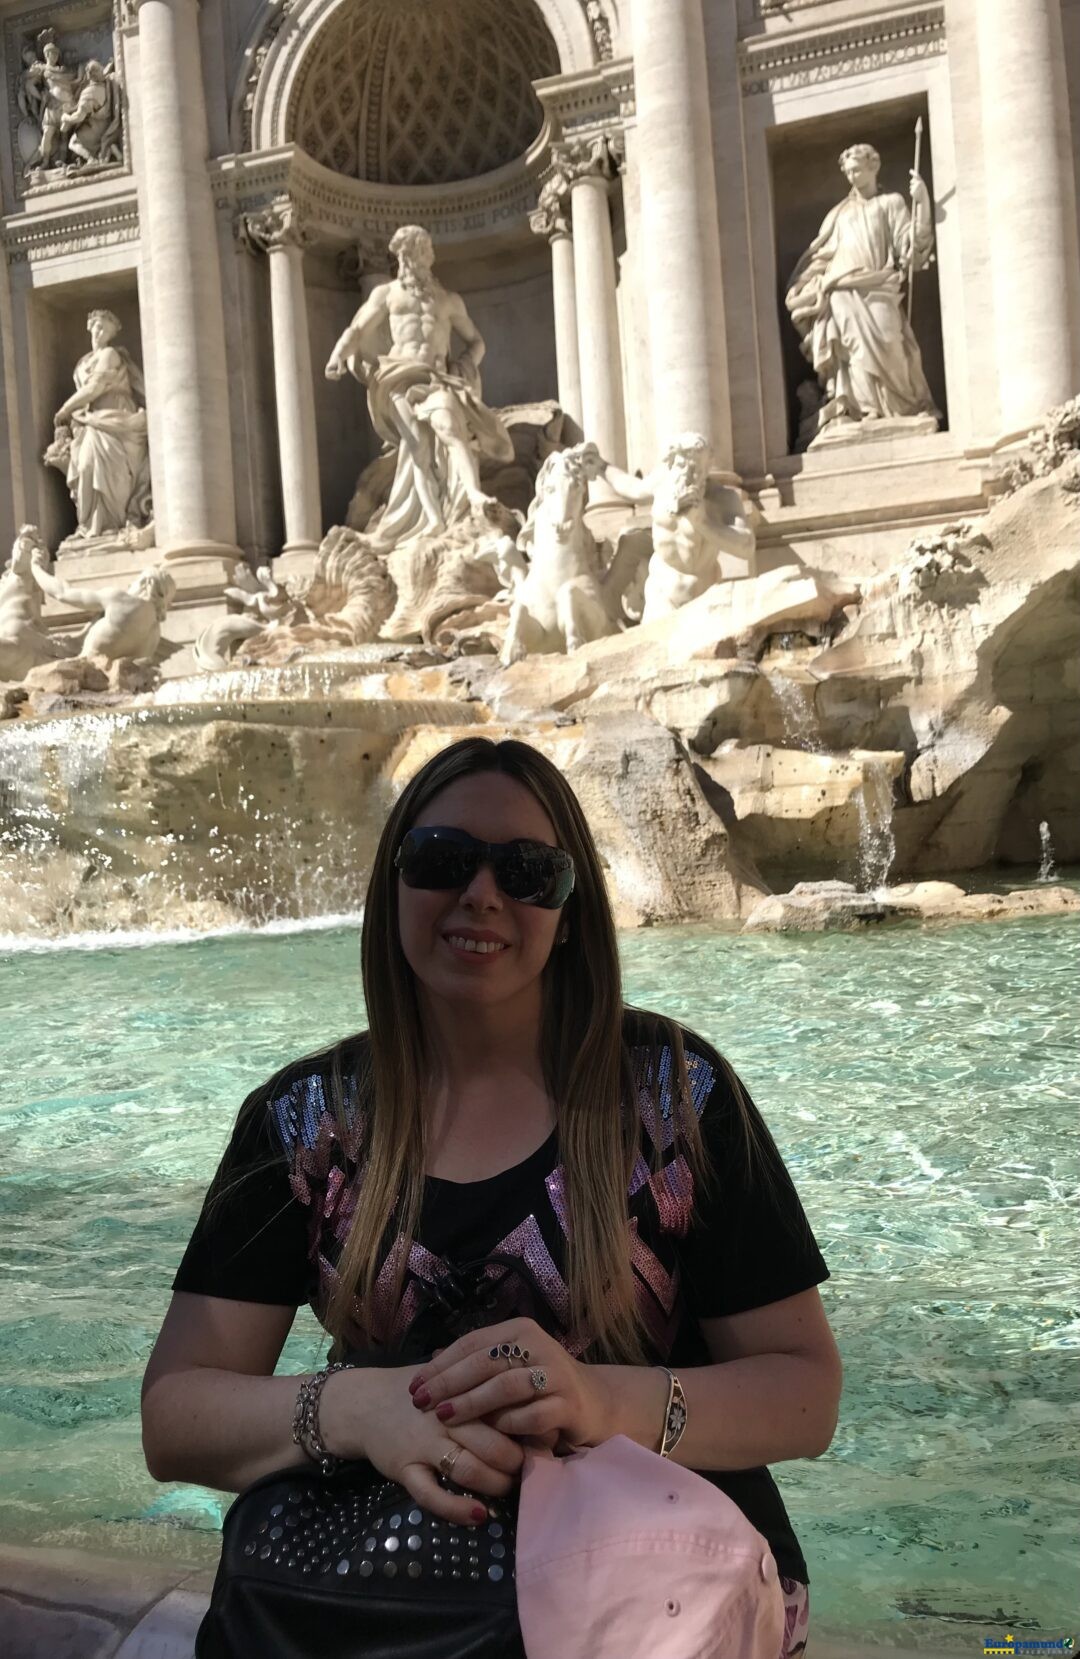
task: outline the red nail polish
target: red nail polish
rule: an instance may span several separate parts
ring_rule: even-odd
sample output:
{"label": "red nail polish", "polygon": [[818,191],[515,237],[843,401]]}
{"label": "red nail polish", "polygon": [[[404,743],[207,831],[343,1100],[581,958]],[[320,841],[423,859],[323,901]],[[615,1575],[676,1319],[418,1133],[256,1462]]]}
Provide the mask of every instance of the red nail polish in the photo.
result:
{"label": "red nail polish", "polygon": [[410,1395],[413,1395],[423,1386],[424,1380],[422,1373],[413,1378],[408,1386]]}
{"label": "red nail polish", "polygon": [[453,1417],[455,1413],[455,1409],[452,1403],[447,1401],[436,1407],[435,1415],[441,1420],[446,1421]]}
{"label": "red nail polish", "polygon": [[474,1522],[479,1523],[486,1521],[488,1517],[487,1511],[483,1506],[475,1505],[471,1511],[471,1515]]}
{"label": "red nail polish", "polygon": [[421,1409],[430,1405],[430,1394],[426,1388],[420,1387],[412,1397],[414,1406]]}

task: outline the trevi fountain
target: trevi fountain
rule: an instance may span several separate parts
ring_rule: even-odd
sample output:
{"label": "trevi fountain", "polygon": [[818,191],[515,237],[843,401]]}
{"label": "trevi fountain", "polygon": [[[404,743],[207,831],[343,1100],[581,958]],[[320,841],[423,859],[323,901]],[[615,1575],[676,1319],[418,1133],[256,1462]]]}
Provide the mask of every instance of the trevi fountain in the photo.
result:
{"label": "trevi fountain", "polygon": [[[111,1067],[126,1019],[152,1034],[182,946],[192,976],[176,1007],[210,1050],[231,1026],[220,974],[256,1024],[295,1001],[294,1048],[311,1047],[300,1003],[324,973],[336,1023],[351,1021],[327,953],[354,939],[368,864],[390,800],[431,753],[466,731],[526,738],[554,759],[578,791],[601,848],[633,986],[694,1016],[736,957],[774,1023],[759,1056],[763,1073],[789,1079],[782,1042],[809,1042],[817,1006],[851,1056],[869,1021],[895,1020],[889,1053],[930,1041],[918,1010],[933,1005],[958,1023],[985,962],[1008,964],[972,1022],[1020,1034],[1050,1005],[1051,961],[1073,947],[1080,855],[1080,265],[1076,227],[1080,4],[1061,0],[204,0],[3,0],[0,538],[10,550],[0,574],[0,939],[31,992],[13,994],[28,1034],[72,1023],[93,1073],[99,998]],[[833,1633],[954,1646],[1013,1605],[990,1570],[893,1594],[869,1495],[863,1512],[835,1522],[863,1600],[833,1603]],[[838,1045],[820,1073],[861,1102],[846,1145],[791,1123],[787,1138],[818,1135],[818,1211],[888,1142],[884,1187],[951,1179],[965,1159],[848,1073]],[[225,1132],[163,1071],[149,1098],[108,1074],[93,1084],[167,1181],[185,1183],[164,1263]],[[124,1515],[152,1556],[155,1520],[211,1532],[221,1518],[210,1496],[151,1499],[136,1478],[103,1509],[74,1463],[64,1524],[4,1522],[16,1540],[112,1549]],[[837,1213],[829,1251],[920,1248],[868,1212]],[[932,1056],[961,1141],[983,1084]],[[189,1113],[195,1141],[164,1154],[140,1112]],[[872,1464],[902,1500],[896,1436],[866,1419]],[[943,1508],[899,1525],[905,1551],[966,1524]],[[92,945],[97,966],[69,1006],[60,965]],[[962,1277],[967,1258],[927,1197],[928,1228]],[[228,1036],[207,1096],[246,1077]],[[35,1167],[36,1131],[16,1113],[15,1169]],[[919,1345],[928,1329],[913,1302],[898,1345]],[[1051,1210],[1068,1190],[1052,1156],[1044,1199]],[[737,1005],[715,1004],[716,1025],[740,1032]],[[917,1075],[889,1074],[922,1112]],[[103,1412],[130,1436],[132,1402]],[[956,1432],[980,1446],[974,1403]],[[1050,1591],[1031,1616],[1068,1616]],[[264,954],[289,929],[291,956]]]}

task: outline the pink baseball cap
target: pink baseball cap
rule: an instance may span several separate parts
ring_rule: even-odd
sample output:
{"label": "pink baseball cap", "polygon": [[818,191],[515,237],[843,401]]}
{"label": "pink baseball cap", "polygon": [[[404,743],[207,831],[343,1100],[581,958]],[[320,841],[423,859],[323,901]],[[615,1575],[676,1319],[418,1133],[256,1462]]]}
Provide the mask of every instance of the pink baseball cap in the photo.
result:
{"label": "pink baseball cap", "polygon": [[516,1582],[519,1622],[528,1659],[778,1659],[784,1634],[784,1605],[777,1566],[769,1545],[728,1496],[703,1478],[620,1435],[602,1444],[559,1459],[543,1453],[527,1453],[523,1471],[516,1544]]}

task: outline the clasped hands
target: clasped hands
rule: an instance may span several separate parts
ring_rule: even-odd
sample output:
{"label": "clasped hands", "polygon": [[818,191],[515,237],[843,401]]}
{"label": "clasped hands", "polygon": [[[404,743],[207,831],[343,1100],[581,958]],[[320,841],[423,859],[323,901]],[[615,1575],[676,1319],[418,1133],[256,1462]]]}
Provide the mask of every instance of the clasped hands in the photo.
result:
{"label": "clasped hands", "polygon": [[[444,1350],[419,1370],[408,1385],[413,1404],[418,1411],[431,1412],[448,1427],[482,1420],[498,1432],[518,1438],[540,1438],[558,1449],[597,1444],[604,1436],[604,1425],[610,1416],[610,1404],[604,1382],[604,1368],[580,1363],[534,1321],[518,1319],[469,1333]],[[501,1346],[514,1345],[528,1356],[527,1363],[491,1353]],[[538,1391],[534,1376],[542,1371],[545,1381]]]}
{"label": "clasped hands", "polygon": [[[490,1517],[483,1499],[505,1497],[519,1481],[527,1439],[557,1450],[597,1444],[611,1433],[610,1367],[579,1363],[533,1320],[517,1319],[467,1334],[415,1371],[405,1368],[339,1372],[329,1379],[323,1393],[323,1437],[331,1451],[346,1457],[366,1457],[388,1478],[399,1481],[432,1515],[462,1526],[482,1524]],[[516,1345],[530,1355],[527,1363],[491,1357],[490,1350],[502,1344]],[[439,1483],[438,1470],[451,1474],[456,1492]],[[530,1373],[542,1369],[546,1385],[538,1392]]]}

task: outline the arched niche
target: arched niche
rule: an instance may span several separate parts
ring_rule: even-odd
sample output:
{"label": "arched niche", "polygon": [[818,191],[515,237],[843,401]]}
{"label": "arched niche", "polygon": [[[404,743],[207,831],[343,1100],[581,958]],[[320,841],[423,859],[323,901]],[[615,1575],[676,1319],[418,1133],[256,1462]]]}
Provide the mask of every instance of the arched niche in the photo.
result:
{"label": "arched niche", "polygon": [[[503,136],[502,148],[487,132],[477,145],[463,129],[460,135],[443,134],[444,159],[424,182],[456,182],[505,166],[510,139],[524,136],[530,99],[521,81],[590,68],[597,60],[596,46],[581,0],[318,0],[298,0],[284,8],[280,2],[261,9],[249,38],[233,103],[233,137],[236,150],[264,151],[301,140],[305,95],[335,61],[360,67],[351,88],[356,137],[350,145],[342,123],[329,120],[321,141],[330,156],[337,142],[347,164],[355,148],[360,172],[352,174],[372,181],[382,160],[400,175],[423,168],[422,145],[414,142],[430,102],[432,123],[453,124],[456,94],[463,114],[476,113],[475,84],[462,79],[469,35],[483,39],[484,78],[490,81],[492,59],[510,70],[508,87],[496,89],[492,126]],[[448,86],[437,83],[440,61],[447,69]],[[479,164],[476,173],[461,172],[475,154]],[[379,182],[409,182],[401,176]]]}

